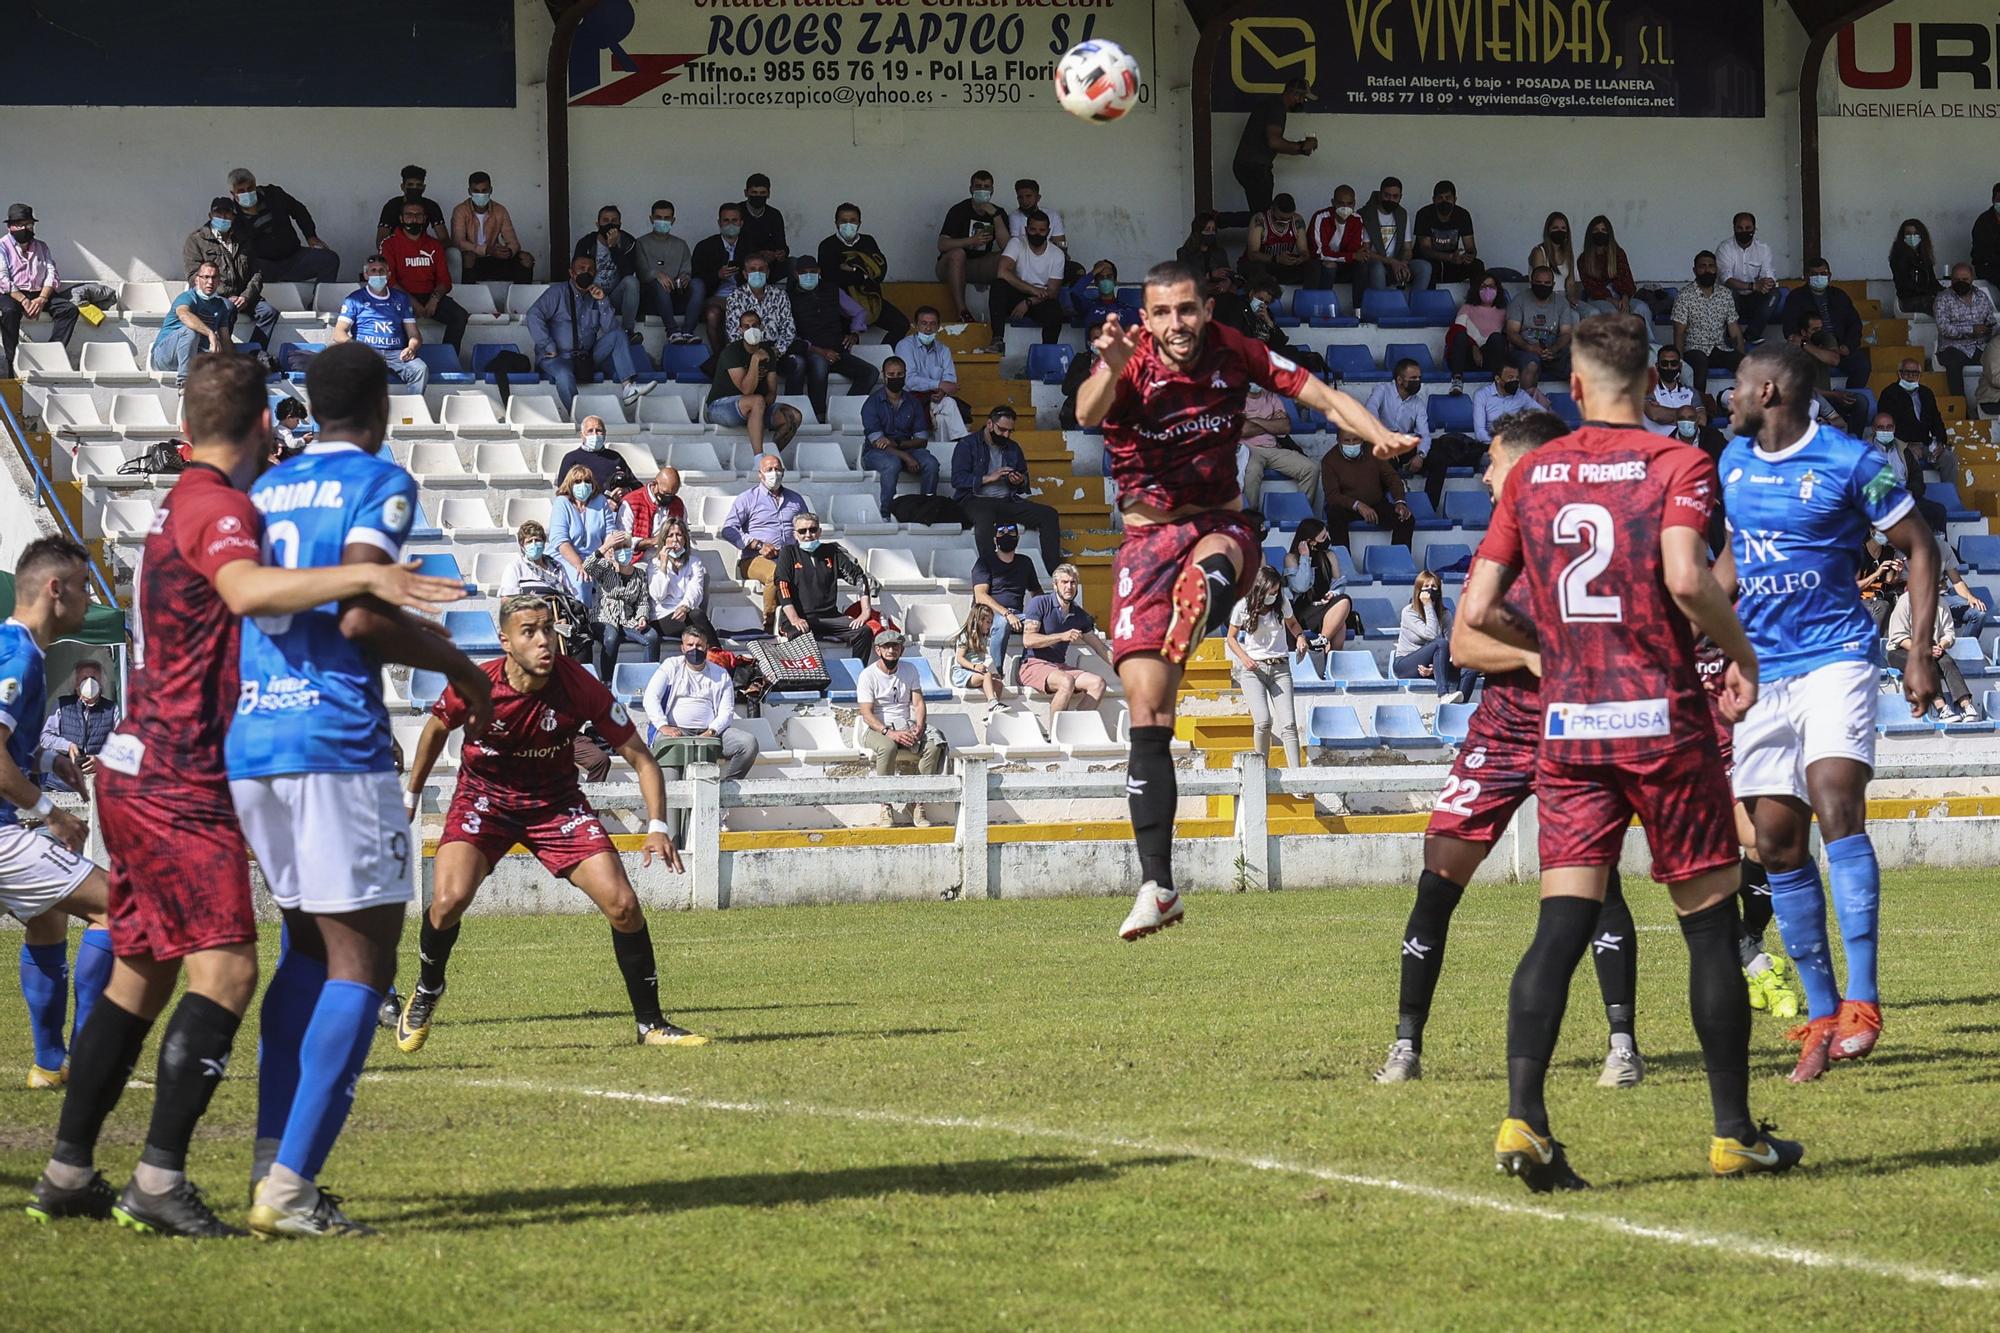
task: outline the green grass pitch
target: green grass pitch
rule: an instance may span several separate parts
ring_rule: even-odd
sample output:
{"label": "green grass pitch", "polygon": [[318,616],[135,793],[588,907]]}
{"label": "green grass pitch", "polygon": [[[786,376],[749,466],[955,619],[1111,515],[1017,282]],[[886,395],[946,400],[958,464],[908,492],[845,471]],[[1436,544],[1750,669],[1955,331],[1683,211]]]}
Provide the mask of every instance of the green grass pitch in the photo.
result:
{"label": "green grass pitch", "polygon": [[[2000,1327],[2000,1006],[1990,874],[1894,874],[1884,914],[1885,1035],[1872,1059],[1796,1089],[1780,1024],[1759,1015],[1753,1043],[1754,1109],[1808,1146],[1805,1166],[1787,1178],[1713,1181],[1707,1171],[1708,1102],[1685,1004],[1685,954],[1663,892],[1640,889],[1640,1042],[1651,1064],[1645,1085],[1622,1094],[1594,1087],[1605,1028],[1589,964],[1580,968],[1549,1097],[1555,1127],[1595,1190],[1549,1202],[1494,1174],[1489,1148],[1504,1105],[1505,990],[1534,918],[1529,889],[1476,888],[1458,911],[1420,1084],[1378,1089],[1366,1078],[1393,1034],[1398,948],[1408,889],[1193,896],[1185,926],[1130,946],[1114,938],[1125,904],[1112,900],[946,903],[655,916],[670,1014],[717,1039],[705,1050],[638,1049],[600,918],[469,919],[430,1047],[406,1058],[383,1033],[325,1181],[384,1236],[358,1242],[171,1243],[88,1222],[36,1228],[13,1206],[0,1213],[0,1324],[88,1327],[1323,1328],[1363,1320],[1399,1327]],[[29,1049],[18,1000],[0,1030],[0,1194],[21,1200],[45,1158],[59,1097],[21,1087]],[[190,1160],[194,1177],[240,1222],[255,1100],[253,1016]],[[121,1188],[144,1133],[151,1092],[135,1087],[110,1122],[99,1164]]]}

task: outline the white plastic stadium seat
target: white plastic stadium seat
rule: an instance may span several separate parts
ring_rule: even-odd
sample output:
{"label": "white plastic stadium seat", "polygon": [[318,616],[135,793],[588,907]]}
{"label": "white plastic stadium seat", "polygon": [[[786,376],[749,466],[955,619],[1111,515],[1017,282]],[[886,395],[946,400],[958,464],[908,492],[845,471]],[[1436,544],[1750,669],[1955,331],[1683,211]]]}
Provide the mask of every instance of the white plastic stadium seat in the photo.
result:
{"label": "white plastic stadium seat", "polygon": [[440,422],[462,435],[513,436],[513,428],[501,422],[496,411],[497,400],[480,388],[454,390],[443,398]]}
{"label": "white plastic stadium seat", "polygon": [[864,397],[852,395],[829,398],[829,424],[835,431],[845,434],[859,434],[862,430],[862,407],[866,401]]}
{"label": "white plastic stadium seat", "polygon": [[126,282],[120,287],[119,307],[132,322],[156,325],[162,322],[179,287],[171,289],[166,282]]}
{"label": "white plastic stadium seat", "polygon": [[541,485],[547,480],[544,474],[530,466],[521,444],[511,441],[479,443],[473,449],[472,468],[489,486],[501,488]]}
{"label": "white plastic stadium seat", "polygon": [[[678,428],[685,433],[698,425],[690,415],[685,400],[677,395],[660,390],[639,400],[637,422],[642,427],[665,428]],[[704,432],[709,429],[704,423],[698,427]]]}
{"label": "white plastic stadium seat", "polygon": [[685,474],[714,474],[726,471],[716,443],[708,440],[677,438],[665,446],[666,461]]}
{"label": "white plastic stadium seat", "polygon": [[[71,464],[73,476],[86,485],[124,489],[143,488],[153,485],[153,479],[144,475],[118,476],[119,468],[138,452],[135,448],[120,444],[89,444],[77,446]],[[56,451],[59,455],[68,451],[64,448]]]}
{"label": "white plastic stadium seat", "polygon": [[546,433],[551,430],[566,433],[571,429],[563,416],[559,400],[552,391],[545,393],[535,393],[518,387],[511,395],[506,407],[504,419],[509,425],[539,433]]}
{"label": "white plastic stadium seat", "polygon": [[174,430],[173,416],[178,414],[173,393],[141,390],[120,390],[113,398],[109,422],[119,427],[129,436],[135,431],[145,434]]}
{"label": "white plastic stadium seat", "polygon": [[477,541],[502,539],[508,535],[508,531],[495,522],[485,499],[474,497],[452,497],[439,502],[436,512],[436,522],[455,541]]}
{"label": "white plastic stadium seat", "polygon": [[1048,741],[1034,715],[1026,712],[1002,711],[993,715],[987,722],[986,739],[1008,760],[1045,761],[1063,758],[1063,750]]}
{"label": "white plastic stadium seat", "polygon": [[973,565],[977,557],[977,550],[969,544],[962,548],[939,548],[933,554],[930,573],[933,581],[948,585],[969,585]]}
{"label": "white plastic stadium seat", "polygon": [[448,437],[451,430],[438,422],[431,405],[425,395],[411,392],[398,392],[393,390],[389,395],[390,411],[390,427],[393,434],[400,436]]}
{"label": "white plastic stadium seat", "polygon": [[572,406],[571,421],[579,427],[587,417],[598,416],[605,424],[608,435],[631,434],[637,428],[628,424],[626,411],[620,393],[579,391]]}
{"label": "white plastic stadium seat", "polygon": [[42,413],[45,425],[53,432],[87,438],[117,438],[121,432],[102,418],[92,397],[88,392],[50,393],[45,400]]}
{"label": "white plastic stadium seat", "polygon": [[156,507],[150,500],[134,499],[111,500],[105,504],[100,521],[103,535],[110,540],[141,543],[149,533]]}
{"label": "white plastic stadium seat", "polygon": [[840,493],[833,497],[826,513],[827,520],[838,533],[847,536],[885,536],[897,532],[898,526],[894,520],[882,518],[877,499],[873,496],[856,493]]}
{"label": "white plastic stadium seat", "polygon": [[453,442],[441,441],[414,443],[406,468],[425,487],[461,487],[482,485],[481,479],[466,469]]}
{"label": "white plastic stadium seat", "polygon": [[466,313],[470,324],[494,324],[503,318],[497,307],[491,292],[482,282],[458,283],[449,294]]}
{"label": "white plastic stadium seat", "polygon": [[787,724],[785,737],[797,760],[820,765],[860,761],[864,752],[850,744],[842,734],[837,720],[829,715],[794,714]]}
{"label": "white plastic stadium seat", "polygon": [[337,317],[343,303],[357,288],[344,282],[322,282],[317,285],[313,309],[316,314],[326,317],[329,324]]}
{"label": "white plastic stadium seat", "polygon": [[803,436],[828,433],[832,429],[829,425],[821,423],[812,406],[809,397],[802,395],[780,395],[779,404],[791,406],[799,412],[801,419],[799,434]]}
{"label": "white plastic stadium seat", "polygon": [[542,524],[545,528],[550,520],[551,496],[509,498],[505,503],[503,521],[508,535],[515,533],[523,523],[533,521]]}
{"label": "white plastic stadium seat", "polygon": [[548,288],[548,284],[524,283],[516,283],[511,286],[508,292],[505,309],[507,314],[523,322],[529,310],[535,302]]}
{"label": "white plastic stadium seat", "polygon": [[313,308],[305,297],[302,284],[290,282],[266,282],[262,289],[263,299],[279,312],[281,317],[295,320],[310,317]]}
{"label": "white plastic stadium seat", "polygon": [[[926,647],[952,648],[962,628],[962,621],[956,608],[951,602],[933,600],[906,603],[900,616],[904,632]],[[949,655],[944,676],[949,677]]]}
{"label": "white plastic stadium seat", "polygon": [[18,375],[27,381],[76,381],[84,376],[72,363],[67,346],[32,340],[23,340],[18,347],[15,356],[15,368]]}
{"label": "white plastic stadium seat", "polygon": [[152,383],[156,374],[139,363],[132,345],[121,340],[88,342],[81,345],[80,368],[100,383]]}
{"label": "white plastic stadium seat", "polygon": [[695,526],[701,531],[707,533],[718,533],[724,523],[733,502],[733,496],[722,494],[709,494],[701,497],[698,508],[691,503],[690,511],[696,518]]}
{"label": "white plastic stadium seat", "polygon": [[1056,715],[1050,739],[1064,749],[1073,761],[1126,756],[1126,748],[1112,736],[1101,715],[1094,710],[1064,711]]}
{"label": "white plastic stadium seat", "polygon": [[928,714],[928,723],[939,730],[947,742],[951,757],[989,759],[997,757],[998,751],[983,740],[977,732],[974,718],[967,713],[934,711]]}
{"label": "white plastic stadium seat", "polygon": [[502,550],[483,550],[473,557],[471,582],[484,593],[489,595],[496,594],[502,579],[518,560],[518,554],[512,549]]}
{"label": "white plastic stadium seat", "polygon": [[840,477],[851,477],[855,472],[855,467],[841,443],[835,439],[799,440],[794,451],[793,468],[803,474],[815,474]]}
{"label": "white plastic stadium seat", "polygon": [[761,717],[753,718],[738,716],[731,726],[741,729],[756,740],[759,748],[757,763],[762,764],[782,764],[791,762],[794,757],[792,752],[782,747],[769,720]]}
{"label": "white plastic stadium seat", "polygon": [[865,567],[870,576],[875,579],[885,588],[930,590],[934,583],[921,569],[915,556],[911,551],[900,547],[873,546],[867,551]]}

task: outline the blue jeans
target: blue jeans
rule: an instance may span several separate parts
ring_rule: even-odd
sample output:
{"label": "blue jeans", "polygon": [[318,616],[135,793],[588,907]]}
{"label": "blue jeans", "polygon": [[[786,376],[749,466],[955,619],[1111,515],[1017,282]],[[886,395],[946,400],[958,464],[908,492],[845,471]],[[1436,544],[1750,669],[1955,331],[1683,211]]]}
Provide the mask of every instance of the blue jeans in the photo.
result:
{"label": "blue jeans", "polygon": [[635,326],[639,312],[641,295],[641,280],[637,273],[619,278],[607,294],[611,304],[618,311],[620,323],[625,331],[630,332]]}
{"label": "blue jeans", "polygon": [[[1360,289],[1377,289],[1391,286],[1387,264],[1380,262],[1372,262],[1362,266]],[[1407,261],[1410,272],[1409,291],[1426,291],[1429,287],[1433,267],[1430,261],[1419,259],[1412,259]]]}
{"label": "blue jeans", "polygon": [[1433,669],[1436,693],[1441,697],[1457,692],[1463,697],[1470,694],[1478,678],[1478,671],[1456,667],[1449,657],[1449,641],[1441,636],[1409,654],[1393,657],[1392,674],[1399,679],[1419,679],[1419,668],[1429,664]]}
{"label": "blue jeans", "polygon": [[[890,510],[897,493],[899,480],[904,471],[903,458],[894,451],[864,446],[861,459],[863,469],[876,473],[879,485],[879,503],[881,513],[885,519],[890,517]],[[937,494],[939,467],[937,459],[928,449],[919,445],[912,449],[919,467],[921,493],[928,496]]]}
{"label": "blue jeans", "polygon": [[665,290],[655,278],[647,277],[640,286],[639,314],[642,318],[648,315],[658,315],[670,334],[688,329],[688,312],[692,311],[699,320],[701,283],[691,279],[688,289],[673,291]]}
{"label": "blue jeans", "polygon": [[[849,395],[865,396],[872,390],[879,376],[877,368],[846,350],[832,363],[802,340],[794,345],[803,381],[803,389],[820,422],[826,422],[829,391],[829,375],[838,373],[850,380]],[[796,380],[787,386],[789,394],[802,392]]]}
{"label": "blue jeans", "polygon": [[599,623],[596,627],[598,647],[598,666],[601,679],[609,684],[617,663],[619,648],[624,643],[636,643],[642,648],[646,661],[657,663],[660,659],[660,636],[657,630],[650,628],[639,630],[625,629],[615,624]]}
{"label": "blue jeans", "polygon": [[[612,330],[601,335],[590,349],[591,361],[599,370],[606,371],[620,384],[633,380],[638,373],[631,345],[622,330]],[[541,372],[555,387],[565,413],[570,410],[577,390],[577,378],[571,357],[560,355],[540,359],[539,366]]]}
{"label": "blue jeans", "polygon": [[[194,357],[207,348],[207,339],[184,326],[171,334],[164,330],[156,337],[150,352],[149,365],[154,371],[174,371],[177,387],[184,384],[189,364]],[[223,344],[225,348],[229,346],[225,330]]]}
{"label": "blue jeans", "polygon": [[988,659],[994,671],[1005,675],[1005,655],[1012,632],[1011,628],[1004,616],[996,615],[989,635],[988,650]]}

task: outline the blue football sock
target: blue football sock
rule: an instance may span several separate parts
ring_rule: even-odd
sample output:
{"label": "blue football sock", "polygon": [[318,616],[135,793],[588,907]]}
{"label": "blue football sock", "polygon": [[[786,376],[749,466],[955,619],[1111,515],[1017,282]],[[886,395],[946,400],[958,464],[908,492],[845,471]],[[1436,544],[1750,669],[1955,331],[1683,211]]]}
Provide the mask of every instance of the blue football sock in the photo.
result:
{"label": "blue football sock", "polygon": [[111,974],[114,957],[108,930],[94,927],[86,930],[83,934],[73,971],[74,1009],[71,1032],[71,1046],[75,1045],[96,1002]]}
{"label": "blue football sock", "polygon": [[267,987],[260,1012],[259,1089],[256,1138],[273,1139],[281,1137],[288,1122],[300,1077],[301,1045],[326,979],[326,962],[286,948]]}
{"label": "blue football sock", "polygon": [[315,1180],[348,1117],[357,1081],[374,1038],[382,993],[356,980],[328,980],[323,987],[302,1043],[297,1091],[279,1150],[277,1162],[308,1180]]}
{"label": "blue football sock", "polygon": [[1847,967],[1846,997],[1856,1002],[1880,1003],[1877,976],[1877,926],[1881,894],[1880,875],[1876,854],[1868,834],[1862,833],[1826,843],[1832,895],[1845,948]]}
{"label": "blue football sock", "polygon": [[60,1069],[66,1056],[64,1031],[68,994],[67,940],[46,945],[22,945],[19,956],[21,988],[28,1007],[36,1066],[53,1072]]}
{"label": "blue football sock", "polygon": [[1796,968],[1806,992],[1809,1017],[1815,1019],[1833,1016],[1841,997],[1833,973],[1828,942],[1825,900],[1816,863],[1810,861],[1795,870],[1770,872],[1769,879],[1774,915],[1787,951]]}

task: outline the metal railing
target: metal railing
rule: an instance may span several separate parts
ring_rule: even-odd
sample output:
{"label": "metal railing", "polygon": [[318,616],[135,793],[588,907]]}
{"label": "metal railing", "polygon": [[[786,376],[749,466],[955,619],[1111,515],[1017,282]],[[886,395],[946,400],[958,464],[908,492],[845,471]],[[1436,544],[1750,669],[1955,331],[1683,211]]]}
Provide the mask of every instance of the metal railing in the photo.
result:
{"label": "metal railing", "polygon": [[[35,500],[38,505],[54,515],[63,535],[78,544],[87,546],[80,531],[70,520],[54,491],[52,482],[29,446],[27,432],[4,395],[0,395],[0,414],[19,455],[33,475],[36,491]],[[115,591],[94,557],[88,566],[92,582],[103,604],[112,607],[117,607]]]}

